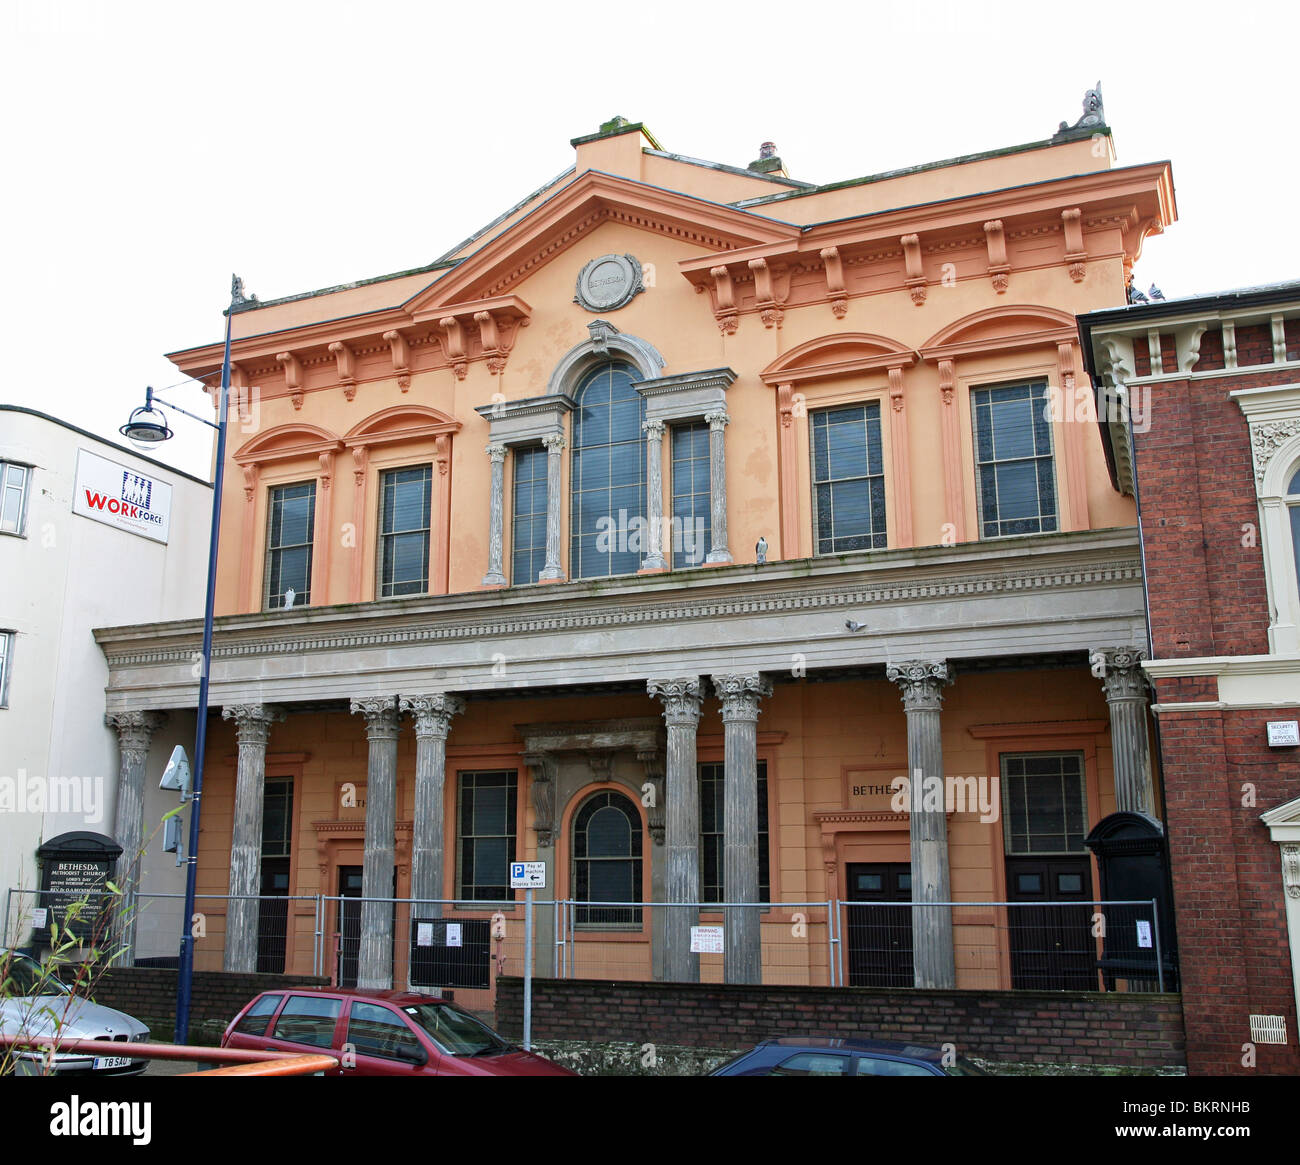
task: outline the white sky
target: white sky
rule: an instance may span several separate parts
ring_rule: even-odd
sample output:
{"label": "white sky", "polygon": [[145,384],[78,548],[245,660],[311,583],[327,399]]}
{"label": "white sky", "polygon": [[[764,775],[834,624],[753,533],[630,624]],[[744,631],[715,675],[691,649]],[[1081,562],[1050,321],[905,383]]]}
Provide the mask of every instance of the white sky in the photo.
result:
{"label": "white sky", "polygon": [[[182,379],[162,353],[220,339],[232,270],[263,300],[425,264],[571,164],[570,140],[616,114],[644,122],[669,151],[745,166],[772,139],[794,177],[821,183],[1044,138],[1080,116],[1083,92],[1100,77],[1121,165],[1171,159],[1181,222],[1147,244],[1136,278],[1173,296],[1300,278],[1300,241],[1294,228],[1297,7],[1280,3],[928,3],[913,5],[667,2],[641,5],[369,2],[96,3],[1,0],[4,161],[0,399],[41,409],[111,438],[144,393]],[[211,429],[177,417],[176,436],[154,455],[205,475]],[[167,394],[176,404],[212,416],[203,393],[185,386]]]}

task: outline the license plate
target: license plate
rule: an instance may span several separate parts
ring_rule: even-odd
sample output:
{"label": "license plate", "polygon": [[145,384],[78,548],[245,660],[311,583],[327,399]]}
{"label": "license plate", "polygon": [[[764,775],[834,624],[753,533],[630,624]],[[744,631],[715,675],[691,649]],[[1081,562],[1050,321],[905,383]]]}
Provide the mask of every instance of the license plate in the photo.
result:
{"label": "license plate", "polygon": [[129,1066],[132,1061],[126,1057],[95,1057],[93,1067],[96,1070],[121,1068]]}

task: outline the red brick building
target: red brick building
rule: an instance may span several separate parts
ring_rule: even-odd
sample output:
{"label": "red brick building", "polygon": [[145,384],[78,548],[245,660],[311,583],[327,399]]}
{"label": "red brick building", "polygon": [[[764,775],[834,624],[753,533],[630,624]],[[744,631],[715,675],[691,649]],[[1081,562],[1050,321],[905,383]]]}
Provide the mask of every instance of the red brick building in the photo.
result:
{"label": "red brick building", "polygon": [[1096,391],[1096,411],[1115,484],[1139,501],[1151,642],[1145,670],[1153,687],[1180,956],[1189,1071],[1195,1074],[1300,1073],[1297,1020],[1300,972],[1300,629],[1300,282],[1209,296],[1138,304],[1079,317],[1082,345]]}

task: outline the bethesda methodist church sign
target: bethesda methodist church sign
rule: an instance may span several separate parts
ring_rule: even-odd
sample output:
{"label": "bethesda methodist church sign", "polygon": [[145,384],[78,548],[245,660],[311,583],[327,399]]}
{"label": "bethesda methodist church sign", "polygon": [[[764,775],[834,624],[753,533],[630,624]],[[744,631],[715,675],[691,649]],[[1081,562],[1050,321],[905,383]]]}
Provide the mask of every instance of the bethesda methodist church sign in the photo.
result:
{"label": "bethesda methodist church sign", "polygon": [[644,289],[641,264],[630,254],[608,254],[590,261],[579,273],[574,301],[590,312],[603,312],[622,308]]}

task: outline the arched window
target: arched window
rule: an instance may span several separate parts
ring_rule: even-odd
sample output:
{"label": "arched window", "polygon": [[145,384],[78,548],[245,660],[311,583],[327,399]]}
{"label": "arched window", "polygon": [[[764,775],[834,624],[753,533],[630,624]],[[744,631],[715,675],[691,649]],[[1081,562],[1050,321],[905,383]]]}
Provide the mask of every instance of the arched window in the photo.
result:
{"label": "arched window", "polygon": [[[642,899],[642,825],[640,816],[628,798],[615,791],[596,793],[580,807],[573,820],[573,843],[572,894],[578,902],[617,902],[640,903]],[[582,926],[609,928],[641,928],[641,911],[638,907],[591,906],[578,905],[575,922]]]}
{"label": "arched window", "polygon": [[645,519],[645,444],[641,427],[644,416],[644,401],[631,385],[641,376],[628,364],[610,362],[587,372],[574,395],[576,405],[572,425],[570,576],[576,579],[636,573],[642,560]]}

